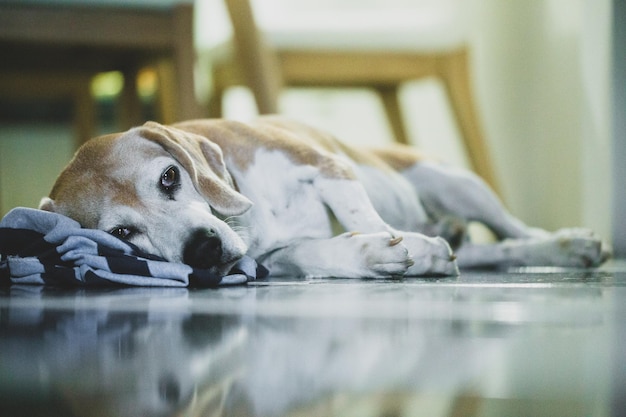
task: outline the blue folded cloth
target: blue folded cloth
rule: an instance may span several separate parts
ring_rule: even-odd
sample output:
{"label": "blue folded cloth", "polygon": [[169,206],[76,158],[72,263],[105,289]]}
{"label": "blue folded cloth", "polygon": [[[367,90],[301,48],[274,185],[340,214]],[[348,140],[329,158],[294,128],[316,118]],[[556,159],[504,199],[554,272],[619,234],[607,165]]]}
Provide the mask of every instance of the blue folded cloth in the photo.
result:
{"label": "blue folded cloth", "polygon": [[63,215],[29,208],[14,208],[0,222],[0,284],[47,284],[71,286],[98,286],[117,285],[140,286],[212,287],[242,284],[267,276],[268,271],[249,257],[245,256],[236,264],[226,276],[219,276],[206,270],[197,269],[185,264],[168,262],[164,259],[143,253],[135,246],[103,231],[82,228],[79,223]]}

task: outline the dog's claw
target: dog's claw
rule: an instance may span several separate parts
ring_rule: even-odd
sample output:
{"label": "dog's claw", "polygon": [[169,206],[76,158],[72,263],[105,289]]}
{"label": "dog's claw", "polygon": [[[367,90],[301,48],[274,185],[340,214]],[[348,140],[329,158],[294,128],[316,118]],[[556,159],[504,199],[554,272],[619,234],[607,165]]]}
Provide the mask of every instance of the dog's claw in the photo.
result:
{"label": "dog's claw", "polygon": [[400,236],[390,239],[389,244],[389,246],[394,246],[400,243],[403,239],[403,237],[401,236]]}

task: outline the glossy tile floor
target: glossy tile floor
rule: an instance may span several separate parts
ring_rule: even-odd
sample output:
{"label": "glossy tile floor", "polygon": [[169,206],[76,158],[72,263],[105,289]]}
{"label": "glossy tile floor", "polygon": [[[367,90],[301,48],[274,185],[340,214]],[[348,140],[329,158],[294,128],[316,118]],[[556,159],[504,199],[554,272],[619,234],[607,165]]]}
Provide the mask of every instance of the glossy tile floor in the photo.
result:
{"label": "glossy tile floor", "polygon": [[452,279],[407,279],[402,281],[269,279],[246,286],[207,290],[129,288],[76,290],[29,287],[0,288],[0,416],[430,416],[620,416],[626,412],[626,262],[612,262],[596,271],[530,269],[505,272],[471,272]]}

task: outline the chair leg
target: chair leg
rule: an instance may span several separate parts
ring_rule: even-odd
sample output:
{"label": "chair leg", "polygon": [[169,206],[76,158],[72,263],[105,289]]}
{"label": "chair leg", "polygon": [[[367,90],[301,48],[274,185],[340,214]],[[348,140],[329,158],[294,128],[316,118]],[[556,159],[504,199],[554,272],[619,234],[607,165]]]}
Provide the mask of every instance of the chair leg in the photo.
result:
{"label": "chair leg", "polygon": [[128,69],[123,72],[124,82],[124,86],[119,99],[120,100],[120,104],[117,116],[118,128],[122,130],[126,130],[143,122],[141,101],[138,95],[137,82],[138,68],[131,68],[133,69]]}
{"label": "chair leg", "polygon": [[390,86],[378,87],[377,91],[382,101],[383,106],[393,134],[397,142],[404,144],[409,144],[410,142],[402,116],[401,107],[399,99],[399,85]]}
{"label": "chair leg", "polygon": [[222,118],[224,114],[223,111],[223,101],[224,91],[222,88],[218,87],[214,84],[213,91],[212,90],[207,104],[208,110],[208,114],[210,118]]}
{"label": "chair leg", "polygon": [[482,404],[482,400],[480,396],[472,393],[460,392],[453,400],[448,416],[451,417],[459,417],[463,416],[465,417],[478,415]]}
{"label": "chair leg", "polygon": [[495,175],[491,159],[481,129],[474,103],[469,74],[467,49],[465,49],[441,59],[439,69],[439,73],[451,102],[452,108],[460,129],[461,133],[469,158],[476,173],[488,183],[497,194],[501,195],[499,185]]}
{"label": "chair leg", "polygon": [[169,61],[164,59],[158,62],[157,62],[155,67],[157,72],[158,82],[157,104],[160,122],[167,124],[171,124],[177,121],[176,98],[176,93],[175,91],[176,85],[173,64]]}
{"label": "chair leg", "polygon": [[174,49],[172,57],[173,72],[172,77],[173,83],[170,88],[175,89],[175,101],[174,114],[171,115],[172,120],[167,120],[166,123],[171,123],[175,121],[181,121],[204,117],[205,115],[204,111],[196,100],[195,91],[194,73],[195,59],[195,51],[193,45],[193,4],[182,4],[175,6],[174,23],[174,31],[175,35]]}
{"label": "chair leg", "polygon": [[96,116],[95,105],[95,101],[91,93],[91,77],[85,77],[79,84],[74,93],[74,113],[75,139],[74,145],[76,149],[81,145],[94,136],[95,130],[95,122]]}
{"label": "chair leg", "polygon": [[257,106],[259,114],[272,114],[278,112],[278,98],[283,85],[283,79],[278,58],[270,49],[265,42],[261,33],[255,25],[252,8],[248,0],[227,0],[226,5],[233,24],[235,44],[243,75],[247,85],[253,93]]}

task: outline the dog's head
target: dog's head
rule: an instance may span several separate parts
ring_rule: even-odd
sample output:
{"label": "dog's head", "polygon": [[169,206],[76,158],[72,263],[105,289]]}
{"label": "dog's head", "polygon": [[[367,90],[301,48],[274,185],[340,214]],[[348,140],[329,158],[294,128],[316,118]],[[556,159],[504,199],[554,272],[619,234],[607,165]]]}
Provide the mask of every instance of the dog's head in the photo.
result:
{"label": "dog's head", "polygon": [[57,180],[49,196],[42,200],[39,208],[66,215],[78,221],[84,227],[103,230],[130,242],[146,252],[160,256],[170,261],[186,263],[194,267],[211,269],[218,273],[225,273],[246,251],[246,245],[228,223],[232,217],[240,215],[249,209],[252,203],[235,190],[232,179],[226,168],[221,149],[207,138],[149,121],[143,126],[125,132],[92,139],[82,146]]}

